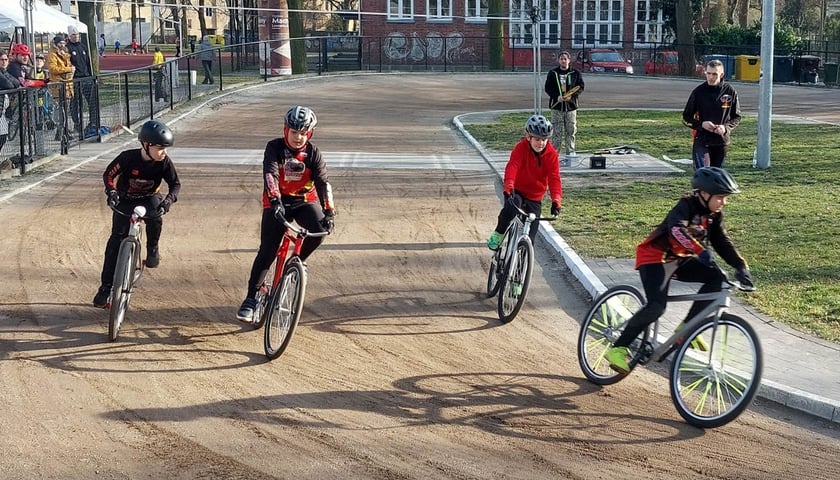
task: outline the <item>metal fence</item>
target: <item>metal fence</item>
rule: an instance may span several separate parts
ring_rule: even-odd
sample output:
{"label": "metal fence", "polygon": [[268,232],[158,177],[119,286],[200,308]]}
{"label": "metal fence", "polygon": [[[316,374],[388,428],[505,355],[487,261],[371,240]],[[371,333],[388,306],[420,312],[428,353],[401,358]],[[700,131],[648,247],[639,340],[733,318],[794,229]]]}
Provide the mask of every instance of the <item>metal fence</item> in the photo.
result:
{"label": "metal fence", "polygon": [[[0,179],[25,173],[31,165],[43,159],[66,153],[81,142],[97,142],[110,135],[120,134],[123,126],[129,127],[196,98],[246,83],[269,80],[272,57],[280,46],[280,41],[266,41],[219,47],[213,50],[213,60],[208,65],[213,83],[205,82],[204,64],[198,52],[169,60],[162,65],[74,80],[72,97],[65,95],[64,85],[0,91],[0,166]],[[305,46],[308,73],[322,74],[331,72],[360,71],[488,72],[491,40],[483,37],[428,35],[425,39],[410,35],[391,34],[385,37],[360,37],[352,35],[335,35],[298,39]],[[828,43],[809,42],[793,51],[778,51],[773,64],[774,81],[837,85],[839,53]],[[698,60],[713,56],[722,60],[730,74],[737,70],[738,60],[751,55],[748,80],[758,81],[759,69],[754,60],[758,54],[758,46],[696,45],[689,48]],[[618,50],[634,67],[637,75],[644,73],[649,62],[663,61],[660,52],[678,50],[674,44],[623,44]],[[504,69],[510,71],[532,71],[534,66],[533,50],[529,48],[509,48],[524,39],[504,37]],[[544,71],[556,66],[557,48],[541,48],[541,66]],[[583,49],[572,49],[573,56],[596,46],[583,43]],[[654,68],[653,73],[673,75],[675,70],[658,70]],[[571,39],[561,39],[560,44],[582,44]]]}

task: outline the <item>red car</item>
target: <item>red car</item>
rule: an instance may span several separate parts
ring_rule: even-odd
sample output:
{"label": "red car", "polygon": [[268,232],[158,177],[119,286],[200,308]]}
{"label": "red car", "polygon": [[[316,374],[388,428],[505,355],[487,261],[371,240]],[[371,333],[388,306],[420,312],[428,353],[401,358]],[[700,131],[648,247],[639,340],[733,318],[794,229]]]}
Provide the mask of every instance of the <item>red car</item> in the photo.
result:
{"label": "red car", "polygon": [[[650,59],[646,62],[644,70],[646,75],[679,75],[679,59],[678,52],[674,51],[659,51]],[[702,76],[704,71],[704,65],[697,63],[695,66],[695,74]]]}
{"label": "red car", "polygon": [[622,54],[614,49],[598,48],[594,48],[584,51],[580,51],[574,63],[574,67],[582,72],[599,73],[619,73],[633,75],[634,69],[630,61],[624,58]]}

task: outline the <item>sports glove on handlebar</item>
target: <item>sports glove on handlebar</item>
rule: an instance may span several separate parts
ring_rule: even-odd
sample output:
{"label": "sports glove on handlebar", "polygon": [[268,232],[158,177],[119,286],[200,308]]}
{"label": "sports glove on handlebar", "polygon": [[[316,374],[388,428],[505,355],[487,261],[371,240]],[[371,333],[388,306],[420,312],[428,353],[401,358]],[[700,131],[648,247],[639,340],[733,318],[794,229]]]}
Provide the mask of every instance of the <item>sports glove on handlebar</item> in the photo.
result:
{"label": "sports glove on handlebar", "polygon": [[331,234],[334,229],[334,221],[335,213],[333,209],[324,210],[324,217],[321,222],[322,227]]}
{"label": "sports glove on handlebar", "polygon": [[285,209],[280,199],[273,197],[270,200],[272,210],[274,216],[277,221],[282,222],[285,220]]}
{"label": "sports glove on handlebar", "polygon": [[717,265],[715,260],[710,251],[706,249],[697,256],[697,260],[702,264],[707,267],[712,268]]}
{"label": "sports glove on handlebar", "polygon": [[558,216],[563,208],[559,202],[552,202],[551,208],[550,212],[552,216]]}
{"label": "sports glove on handlebar", "polygon": [[169,212],[172,203],[170,199],[165,199],[159,206],[157,211],[158,215],[162,216]]}
{"label": "sports glove on handlebar", "polygon": [[745,290],[749,290],[756,289],[751,275],[750,269],[746,268],[735,271],[735,277],[741,285]]}
{"label": "sports glove on handlebar", "polygon": [[111,190],[107,192],[107,204],[111,207],[116,207],[119,203],[119,195],[117,191],[115,190]]}

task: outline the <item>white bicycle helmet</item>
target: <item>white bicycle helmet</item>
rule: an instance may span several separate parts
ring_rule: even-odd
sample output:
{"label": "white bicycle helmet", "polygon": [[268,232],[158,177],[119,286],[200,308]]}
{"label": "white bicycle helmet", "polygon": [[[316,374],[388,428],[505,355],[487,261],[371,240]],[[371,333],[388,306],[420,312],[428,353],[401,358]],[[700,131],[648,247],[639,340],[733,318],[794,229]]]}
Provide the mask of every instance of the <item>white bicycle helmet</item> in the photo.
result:
{"label": "white bicycle helmet", "polygon": [[530,116],[526,122],[525,129],[527,133],[533,136],[543,138],[549,138],[553,132],[553,124],[543,116],[537,114]]}

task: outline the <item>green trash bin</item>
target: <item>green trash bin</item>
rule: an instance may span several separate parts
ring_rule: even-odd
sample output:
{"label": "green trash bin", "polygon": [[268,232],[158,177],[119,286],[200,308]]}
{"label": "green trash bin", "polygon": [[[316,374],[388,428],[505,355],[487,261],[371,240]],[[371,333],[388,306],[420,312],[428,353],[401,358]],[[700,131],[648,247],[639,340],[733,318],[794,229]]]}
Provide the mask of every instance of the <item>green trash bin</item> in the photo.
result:
{"label": "green trash bin", "polygon": [[828,85],[836,85],[838,82],[838,64],[834,63],[827,63],[824,65],[825,69],[824,73],[825,77],[824,81]]}

